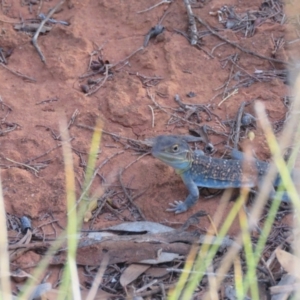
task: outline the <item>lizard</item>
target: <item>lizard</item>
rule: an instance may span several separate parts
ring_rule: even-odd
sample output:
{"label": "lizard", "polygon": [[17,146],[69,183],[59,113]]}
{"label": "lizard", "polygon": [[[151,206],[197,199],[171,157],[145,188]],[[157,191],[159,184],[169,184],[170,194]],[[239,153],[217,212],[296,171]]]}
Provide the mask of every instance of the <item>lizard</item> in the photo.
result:
{"label": "lizard", "polygon": [[[199,150],[193,151],[187,142],[192,141],[191,136],[160,135],[153,139],[152,154],[155,158],[174,168],[176,172],[182,179],[189,192],[189,194],[184,202],[180,201],[175,201],[167,211],[173,211],[177,214],[185,212],[196,203],[200,195],[198,187],[202,187],[218,189],[235,188],[239,188],[245,186],[252,188],[258,185],[258,184],[269,168],[269,163],[255,159],[251,159],[247,160],[243,158],[243,153],[237,150],[232,153],[233,159],[227,159],[215,158],[205,155],[203,151]],[[286,193],[282,197],[282,202],[291,202]],[[280,184],[280,178],[277,174],[277,177],[273,183],[274,187]]]}

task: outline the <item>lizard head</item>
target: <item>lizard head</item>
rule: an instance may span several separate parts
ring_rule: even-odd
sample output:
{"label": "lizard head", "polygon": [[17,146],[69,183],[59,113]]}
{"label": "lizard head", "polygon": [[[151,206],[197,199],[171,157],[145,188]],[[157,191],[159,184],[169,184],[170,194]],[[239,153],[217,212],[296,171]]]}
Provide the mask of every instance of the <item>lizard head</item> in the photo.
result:
{"label": "lizard head", "polygon": [[180,172],[184,171],[189,168],[192,162],[192,152],[186,140],[179,136],[166,135],[162,135],[155,138],[153,145],[152,151],[152,155],[168,165],[174,168]]}

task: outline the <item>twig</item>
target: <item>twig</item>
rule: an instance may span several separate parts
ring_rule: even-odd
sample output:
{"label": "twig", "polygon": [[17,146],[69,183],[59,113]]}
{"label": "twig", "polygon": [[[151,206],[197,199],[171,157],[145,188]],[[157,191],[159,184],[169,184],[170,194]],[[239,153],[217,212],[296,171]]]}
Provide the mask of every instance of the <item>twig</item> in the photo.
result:
{"label": "twig", "polygon": [[38,174],[38,170],[30,166],[30,165],[18,162],[15,161],[11,159],[5,157],[5,159],[16,164],[17,165],[19,165],[29,169],[33,171],[34,171],[35,176],[39,177],[36,175]]}
{"label": "twig", "polygon": [[21,77],[21,78],[29,80],[33,82],[36,82],[36,79],[33,78],[28,76],[24,75],[17,71],[15,71],[11,69],[4,64],[2,63],[0,63],[1,66],[8,70],[12,73],[19,77]]}
{"label": "twig", "polygon": [[264,56],[252,51],[242,47],[239,45],[229,40],[222,36],[214,30],[205,22],[199,17],[196,17],[199,22],[200,23],[208,29],[212,34],[216,36],[220,39],[242,51],[246,53],[260,58],[266,60],[291,66],[293,65],[288,62],[284,61],[277,59],[276,59],[269,57]]}
{"label": "twig", "polygon": [[252,78],[256,81],[257,81],[261,82],[262,81],[258,78],[252,75],[243,68],[239,66],[236,62],[236,60],[232,59],[231,58],[231,62],[238,68],[243,71]]}
{"label": "twig", "polygon": [[50,149],[44,153],[40,155],[26,161],[25,164],[28,164],[42,157],[47,155],[51,152],[61,147],[63,143],[67,143],[71,142],[74,138],[70,138],[69,140],[65,141]]}
{"label": "twig", "polygon": [[98,289],[101,283],[104,278],[104,274],[109,262],[109,253],[104,254],[104,255],[97,273],[93,281],[92,286],[86,298],[86,300],[91,300],[95,299],[97,295]]}
{"label": "twig", "polygon": [[124,59],[112,65],[112,68],[115,67],[121,63],[125,62],[126,61],[138,52],[144,49],[143,45],[142,47],[139,48],[132,53]]}
{"label": "twig", "polygon": [[[230,82],[233,77],[234,63],[233,65],[232,63],[230,72],[229,77],[225,85],[225,87],[223,93],[222,99],[226,98],[225,93],[226,95],[227,89],[228,87]],[[237,60],[238,58],[238,54],[234,54],[233,57],[232,59],[231,57],[231,62],[233,62]],[[222,104],[220,103],[218,106],[219,106]]]}
{"label": "twig", "polygon": [[[105,134],[112,136],[116,138],[121,139],[128,141],[132,141],[132,142],[148,146],[151,146],[146,141],[142,141],[125,137],[121,136],[117,134],[106,131],[102,129],[102,133]],[[94,129],[93,127],[81,124],[76,124],[77,127],[94,131]]]}
{"label": "twig", "polygon": [[66,0],[61,0],[51,9],[45,18],[41,23],[32,39],[32,43],[36,49],[43,63],[46,63],[45,57],[40,49],[39,45],[37,44],[37,40],[41,30],[45,24],[51,17],[56,11],[65,1]]}
{"label": "twig", "polygon": [[89,227],[91,229],[93,229],[94,224],[98,216],[102,210],[103,207],[106,206],[110,206],[108,205],[107,204],[107,199],[111,198],[113,196],[114,192],[112,191],[106,191],[101,197],[97,199],[97,204],[98,206],[96,210],[93,214],[92,219],[92,221]]}
{"label": "twig", "polygon": [[235,89],[232,93],[228,94],[218,105],[219,108],[223,102],[224,102],[232,96],[238,93],[238,89]]}
{"label": "twig", "polygon": [[[120,151],[116,153],[115,153],[111,156],[108,158],[103,162],[96,168],[90,181],[87,185],[84,191],[82,191],[81,195],[77,201],[76,204],[76,206],[80,203],[83,198],[87,193],[87,192],[90,188],[94,180],[94,179],[99,171],[108,161],[116,156],[121,154],[125,152],[124,151]],[[71,209],[68,214],[72,211],[75,207]]]}
{"label": "twig", "polygon": [[213,58],[211,59],[215,58],[211,53],[199,45],[199,44],[198,42],[195,46],[199,49],[203,51],[205,53],[211,58]]}
{"label": "twig", "polygon": [[152,126],[150,127],[154,128],[154,124],[155,120],[154,111],[152,107],[153,106],[148,105],[149,109],[150,108],[152,116]]}
{"label": "twig", "polygon": [[189,21],[190,39],[191,46],[192,45],[196,45],[198,41],[198,35],[197,28],[195,20],[195,17],[192,11],[189,0],[184,0],[184,3],[186,7]]}
{"label": "twig", "polygon": [[39,127],[46,128],[47,131],[48,129],[51,133],[54,140],[59,140],[59,137],[52,128],[49,127],[44,125],[36,125],[36,127]]}
{"label": "twig", "polygon": [[89,96],[95,93],[103,86],[106,81],[108,77],[108,75],[109,65],[105,65],[105,76],[102,80],[101,84],[100,84],[95,88],[86,94],[86,96]]}
{"label": "twig", "polygon": [[213,47],[210,53],[212,56],[213,54],[213,52],[219,47],[227,43],[225,42],[221,42],[223,43],[220,43]]}
{"label": "twig", "polygon": [[135,160],[130,163],[126,166],[125,166],[123,171],[126,170],[132,165],[137,162],[141,159],[147,155],[151,154],[151,152],[147,152],[141,155]]}
{"label": "twig", "polygon": [[[74,124],[76,118],[79,113],[78,109],[75,109],[75,110],[72,115],[69,121],[66,129],[64,130],[68,130],[72,124]],[[60,140],[61,136],[61,134],[60,134],[55,138],[58,140]]]}
{"label": "twig", "polygon": [[236,122],[235,123],[236,127],[234,141],[234,149],[238,149],[238,144],[240,136],[241,119],[242,119],[243,114],[246,103],[244,100],[241,104],[237,114]]}
{"label": "twig", "polygon": [[143,213],[138,206],[136,206],[134,202],[126,189],[123,183],[122,178],[122,174],[125,169],[124,169],[119,172],[119,180],[123,191],[129,201],[136,209],[139,213],[143,220],[147,220],[146,219]]}
{"label": "twig", "polygon": [[36,103],[36,105],[38,105],[51,102],[58,101],[59,100],[57,96],[55,97],[41,101]]}
{"label": "twig", "polygon": [[158,6],[162,4],[168,4],[172,3],[172,0],[162,0],[162,1],[144,10],[138,11],[137,14],[143,13],[149,11]]}
{"label": "twig", "polygon": [[101,51],[103,50],[104,46],[107,42],[106,40],[100,47],[94,42],[94,43],[97,48],[97,49],[92,51],[89,55],[90,55],[90,58],[87,71],[87,73],[90,69],[93,57],[93,56],[98,54],[99,52],[101,56]]}
{"label": "twig", "polygon": [[[157,107],[164,112],[170,116],[174,118],[176,118],[185,122],[192,125],[199,127],[199,124],[188,120],[185,118],[183,118],[175,114],[169,112],[165,109],[159,104],[156,101],[153,95],[151,94],[150,93],[148,89],[147,90],[147,94],[150,99],[154,104]],[[215,113],[214,116],[216,116]]]}

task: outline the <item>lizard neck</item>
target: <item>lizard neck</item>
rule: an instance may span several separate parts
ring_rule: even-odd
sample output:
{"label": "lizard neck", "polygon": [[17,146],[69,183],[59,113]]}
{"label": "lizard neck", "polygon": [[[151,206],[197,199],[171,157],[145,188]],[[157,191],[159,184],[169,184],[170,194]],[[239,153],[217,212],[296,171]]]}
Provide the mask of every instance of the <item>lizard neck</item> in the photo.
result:
{"label": "lizard neck", "polygon": [[176,168],[175,167],[175,172],[179,175],[180,175],[189,170],[191,167],[194,160],[194,156],[192,151],[188,151],[186,155],[186,159],[181,165]]}

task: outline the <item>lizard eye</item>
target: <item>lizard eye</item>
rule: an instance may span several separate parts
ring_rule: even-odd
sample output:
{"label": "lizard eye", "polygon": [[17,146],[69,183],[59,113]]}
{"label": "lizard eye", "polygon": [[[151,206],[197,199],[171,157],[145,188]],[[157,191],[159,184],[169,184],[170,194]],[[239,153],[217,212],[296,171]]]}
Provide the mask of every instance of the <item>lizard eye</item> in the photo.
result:
{"label": "lizard eye", "polygon": [[173,145],[172,150],[175,152],[177,152],[179,148],[177,144],[175,145]]}

